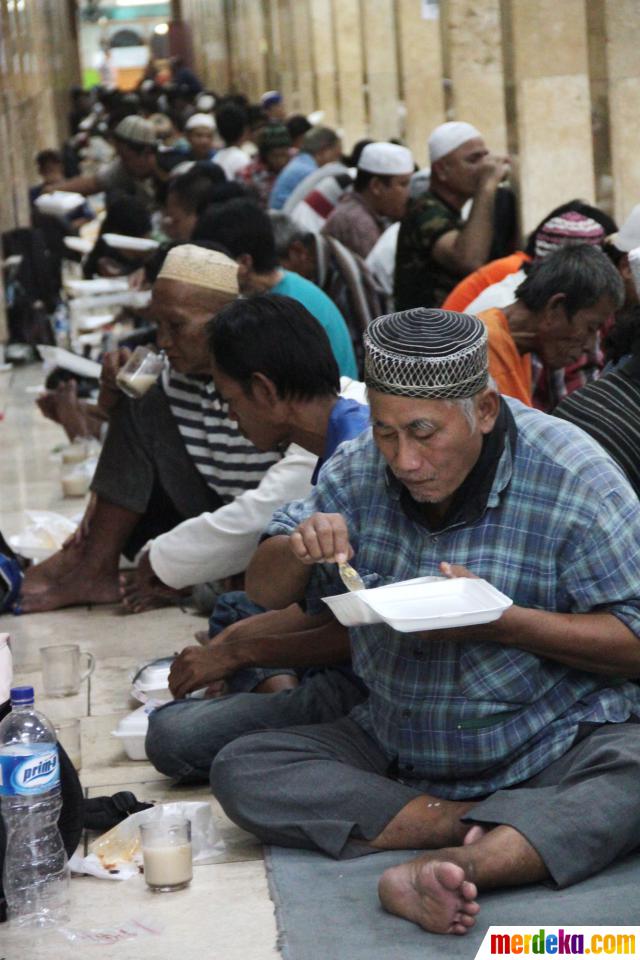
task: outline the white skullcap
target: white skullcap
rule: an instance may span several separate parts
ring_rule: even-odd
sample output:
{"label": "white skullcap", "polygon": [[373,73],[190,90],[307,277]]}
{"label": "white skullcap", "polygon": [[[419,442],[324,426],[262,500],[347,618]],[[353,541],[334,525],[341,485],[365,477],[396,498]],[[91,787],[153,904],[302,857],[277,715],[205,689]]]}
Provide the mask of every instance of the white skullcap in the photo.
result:
{"label": "white skullcap", "polygon": [[215,97],[207,93],[201,93],[196,100],[196,106],[199,111],[206,113],[214,109],[216,102]]}
{"label": "white skullcap", "polygon": [[372,174],[383,175],[397,175],[412,174],[414,170],[413,155],[408,148],[397,144],[386,142],[375,142],[367,145],[363,149],[357,164],[358,169]]}
{"label": "white skullcap", "polygon": [[481,138],[482,134],[471,124],[461,121],[450,121],[442,124],[435,128],[429,137],[428,144],[430,161],[432,165],[438,160],[446,156],[468,141],[475,138]]}
{"label": "white skullcap", "polygon": [[237,279],[238,265],[226,255],[218,251],[214,251],[192,244],[181,244],[171,249],[165,259],[157,279],[165,279],[174,280],[194,286],[202,287],[235,298],[238,294],[238,283]]}
{"label": "white skullcap", "polygon": [[185,130],[191,130],[200,127],[211,130],[215,130],[215,123],[213,119],[209,114],[201,113],[196,113],[188,119],[185,125]]}
{"label": "white skullcap", "polygon": [[607,239],[621,252],[629,252],[640,245],[640,203],[634,207],[618,232],[612,235]]}

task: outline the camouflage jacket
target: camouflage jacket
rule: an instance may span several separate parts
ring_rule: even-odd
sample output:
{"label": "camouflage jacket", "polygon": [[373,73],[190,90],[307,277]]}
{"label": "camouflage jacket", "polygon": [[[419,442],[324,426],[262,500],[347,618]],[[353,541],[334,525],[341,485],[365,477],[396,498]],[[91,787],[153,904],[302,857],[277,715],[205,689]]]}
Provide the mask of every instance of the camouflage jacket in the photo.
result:
{"label": "camouflage jacket", "polygon": [[432,253],[434,245],[442,235],[452,230],[460,230],[463,224],[459,212],[449,206],[432,192],[428,191],[411,203],[408,211],[401,224],[397,246],[394,291],[396,310],[403,310],[421,306],[426,307],[439,306],[461,278],[433,259]]}

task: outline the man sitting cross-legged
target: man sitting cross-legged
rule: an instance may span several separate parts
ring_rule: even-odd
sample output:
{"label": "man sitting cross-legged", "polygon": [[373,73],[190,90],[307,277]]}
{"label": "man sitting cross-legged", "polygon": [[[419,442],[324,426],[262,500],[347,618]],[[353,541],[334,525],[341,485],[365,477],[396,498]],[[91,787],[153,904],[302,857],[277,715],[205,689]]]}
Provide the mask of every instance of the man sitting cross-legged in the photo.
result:
{"label": "man sitting cross-legged", "polygon": [[[170,686],[176,700],[151,714],[146,744],[147,755],[160,771],[174,778],[208,780],[210,765],[220,748],[234,738],[253,730],[327,721],[343,715],[364,698],[364,688],[345,665],[350,657],[347,633],[326,610],[323,615],[307,616],[296,603],[287,609],[250,616],[256,608],[241,593],[222,596],[213,618],[219,621],[230,608],[239,620],[213,638],[208,646],[191,646],[182,651],[171,669]],[[350,397],[363,397],[364,384],[343,379],[341,397],[337,364],[324,330],[302,305],[286,296],[260,295],[228,306],[210,321],[208,336],[214,381],[240,431],[261,450],[276,450],[294,442],[320,458],[313,479],[341,443],[360,434],[368,425],[368,408]],[[180,526],[155,542],[150,561],[170,580],[190,570],[190,578],[205,579],[208,562],[208,516],[188,521],[192,542],[200,546],[180,567]],[[181,699],[192,691],[225,681],[232,696],[213,699]],[[253,696],[251,692],[269,678],[269,695]],[[303,673],[301,686],[297,688],[293,667]],[[286,693],[274,692],[275,674],[279,685]],[[306,667],[314,667],[313,675],[303,672]],[[339,669],[316,669],[337,664]],[[294,676],[283,677],[285,669]]]}
{"label": "man sitting cross-legged", "polygon": [[312,613],[316,599],[339,591],[336,561],[350,560],[361,574],[392,583],[420,575],[481,576],[515,601],[498,620],[486,624],[418,633],[398,633],[384,623],[350,628],[353,668],[369,688],[369,699],[333,723],[249,734],[224,747],[212,765],[211,784],[227,815],[268,843],[321,850],[338,859],[382,851],[422,848],[426,853],[383,874],[379,892],[385,908],[434,932],[462,934],[475,923],[477,891],[551,879],[562,888],[589,876],[639,845],[640,688],[629,680],[640,672],[640,503],[618,467],[583,431],[496,393],[488,381],[487,332],[477,317],[419,309],[375,319],[365,335],[365,373],[374,432],[344,445],[324,468],[312,495],[277,512],[247,571],[246,592],[255,601],[276,609],[305,598]]}
{"label": "man sitting cross-legged", "polygon": [[[210,552],[210,580],[221,579],[243,571],[273,510],[292,496],[306,495],[315,461],[306,451],[295,447],[285,452],[262,453],[240,435],[212,381],[205,332],[206,322],[237,295],[237,265],[222,253],[187,244],[171,249],[153,287],[150,315],[158,324],[157,345],[166,351],[168,364],[160,380],[140,400],[119,399],[111,414],[108,433],[92,484],[94,503],[85,536],[26,573],[21,601],[23,612],[43,611],[76,604],[116,602],[120,597],[118,570],[121,552],[133,558],[148,540],[205,511],[214,517],[209,528],[215,543]],[[157,593],[168,594],[166,581],[157,580],[146,552],[139,563],[135,581],[146,586],[148,602],[156,602]]]}

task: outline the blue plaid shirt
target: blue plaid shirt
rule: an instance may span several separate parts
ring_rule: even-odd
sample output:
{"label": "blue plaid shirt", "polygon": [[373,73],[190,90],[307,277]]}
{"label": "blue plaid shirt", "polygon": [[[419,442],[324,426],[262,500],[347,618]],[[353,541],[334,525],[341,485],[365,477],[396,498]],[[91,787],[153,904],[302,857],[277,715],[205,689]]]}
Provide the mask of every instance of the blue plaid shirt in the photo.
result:
{"label": "blue plaid shirt", "polygon": [[[306,500],[293,502],[274,514],[267,535],[290,534],[300,521],[317,511],[344,514],[355,553],[354,564],[371,585],[438,573],[441,560],[466,566],[526,608],[563,612],[609,611],[640,636],[640,503],[618,467],[592,439],[572,426],[509,399],[517,428],[516,446],[507,436],[484,511],[477,520],[433,532],[408,518],[369,431],[342,446],[322,470],[318,485]],[[519,649],[481,640],[430,641],[380,625],[351,628],[353,667],[370,690],[370,697],[350,715],[385,751],[399,778],[433,794],[454,800],[482,796],[528,779],[569,750],[581,723],[621,722],[640,713],[640,688],[634,683],[581,671]],[[309,601],[344,591],[334,564],[314,566],[308,590]]]}

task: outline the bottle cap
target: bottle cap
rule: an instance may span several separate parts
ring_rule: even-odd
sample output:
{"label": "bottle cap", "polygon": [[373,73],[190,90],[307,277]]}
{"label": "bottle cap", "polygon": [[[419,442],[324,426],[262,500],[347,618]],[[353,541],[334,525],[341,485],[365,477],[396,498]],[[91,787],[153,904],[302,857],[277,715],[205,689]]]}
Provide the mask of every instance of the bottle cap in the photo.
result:
{"label": "bottle cap", "polygon": [[10,694],[11,704],[14,706],[34,704],[34,690],[32,686],[19,686],[17,687],[11,687]]}

